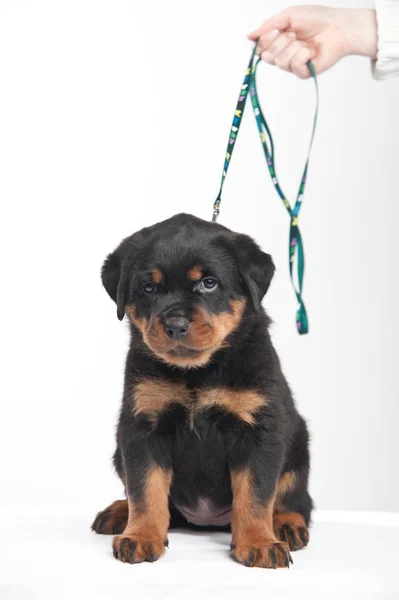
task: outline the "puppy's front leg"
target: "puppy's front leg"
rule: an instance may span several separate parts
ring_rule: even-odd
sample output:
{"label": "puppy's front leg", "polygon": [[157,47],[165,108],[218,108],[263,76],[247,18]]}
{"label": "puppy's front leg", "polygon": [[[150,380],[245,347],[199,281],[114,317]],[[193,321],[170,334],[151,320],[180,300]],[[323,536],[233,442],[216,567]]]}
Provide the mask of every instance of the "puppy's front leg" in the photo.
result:
{"label": "puppy's front leg", "polygon": [[148,440],[141,439],[141,446],[136,444],[134,448],[128,447],[123,454],[123,460],[126,473],[126,489],[129,511],[128,522],[123,534],[113,537],[113,552],[115,557],[123,562],[138,563],[145,561],[154,562],[164,553],[167,542],[167,534],[170,517],[168,503],[168,499],[172,475],[171,466],[158,463],[153,455],[154,447],[149,444]]}
{"label": "puppy's front leg", "polygon": [[273,507],[276,494],[276,479],[275,468],[271,468],[270,461],[276,462],[268,453],[263,457],[258,455],[247,463],[231,470],[231,480],[233,495],[232,534],[232,543],[231,548],[233,558],[244,565],[268,568],[288,567],[292,561],[288,545],[276,538],[273,529]]}

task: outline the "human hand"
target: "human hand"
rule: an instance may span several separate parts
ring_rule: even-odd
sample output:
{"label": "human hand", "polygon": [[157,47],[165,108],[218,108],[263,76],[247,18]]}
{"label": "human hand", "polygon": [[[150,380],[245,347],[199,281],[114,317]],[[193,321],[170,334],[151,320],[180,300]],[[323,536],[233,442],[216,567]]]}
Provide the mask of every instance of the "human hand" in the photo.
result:
{"label": "human hand", "polygon": [[321,6],[299,6],[285,10],[267,20],[260,28],[249,34],[249,40],[258,41],[258,53],[264,61],[296,74],[303,79],[310,76],[309,70],[306,64],[311,59],[317,73],[325,71],[346,55],[354,54],[367,56],[375,60],[377,53],[377,27],[375,11],[366,9],[338,9]]}

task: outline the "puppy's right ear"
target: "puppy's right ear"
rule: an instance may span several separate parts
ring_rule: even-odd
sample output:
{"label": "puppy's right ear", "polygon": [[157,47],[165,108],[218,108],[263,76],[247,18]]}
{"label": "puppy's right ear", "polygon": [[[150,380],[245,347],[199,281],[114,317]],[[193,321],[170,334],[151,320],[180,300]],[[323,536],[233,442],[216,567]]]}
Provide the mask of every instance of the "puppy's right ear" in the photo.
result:
{"label": "puppy's right ear", "polygon": [[117,251],[115,251],[107,257],[102,267],[101,274],[102,282],[107,292],[117,305],[117,315],[119,320],[124,319],[126,300],[127,302],[126,291],[126,283],[121,259]]}
{"label": "puppy's right ear", "polygon": [[261,306],[261,302],[269,287],[274,273],[275,268],[271,256],[262,251],[256,243],[250,236],[243,234],[235,234],[234,238],[238,252],[238,266],[241,277],[254,309],[259,310]]}

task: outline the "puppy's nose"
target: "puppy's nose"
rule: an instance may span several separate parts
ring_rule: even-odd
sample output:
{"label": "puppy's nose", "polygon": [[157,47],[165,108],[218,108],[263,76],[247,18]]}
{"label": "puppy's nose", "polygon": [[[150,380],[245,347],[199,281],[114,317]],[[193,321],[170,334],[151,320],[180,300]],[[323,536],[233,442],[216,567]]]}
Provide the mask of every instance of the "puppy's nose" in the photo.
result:
{"label": "puppy's nose", "polygon": [[187,333],[189,329],[190,325],[189,320],[183,317],[168,317],[164,319],[164,325],[167,336],[174,340],[179,340],[183,338]]}

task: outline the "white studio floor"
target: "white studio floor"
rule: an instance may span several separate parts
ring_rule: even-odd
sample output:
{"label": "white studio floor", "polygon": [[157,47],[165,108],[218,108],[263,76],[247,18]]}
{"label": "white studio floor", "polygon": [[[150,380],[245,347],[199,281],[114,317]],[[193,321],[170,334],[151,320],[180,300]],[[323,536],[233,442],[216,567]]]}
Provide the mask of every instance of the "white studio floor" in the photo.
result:
{"label": "white studio floor", "polygon": [[96,510],[51,508],[0,507],[0,600],[66,599],[70,600],[135,599],[150,599],[170,598],[174,600],[263,598],[272,600],[282,598],[315,600],[346,599],[399,599],[399,514],[375,513],[319,512],[315,514],[309,547],[293,554],[294,564],[289,570],[281,569],[274,571],[244,567],[234,562],[229,555],[230,534],[220,533],[173,532],[169,534],[170,548],[159,562],[135,565],[123,564],[114,559],[111,550],[111,537],[98,535],[89,529]]}

